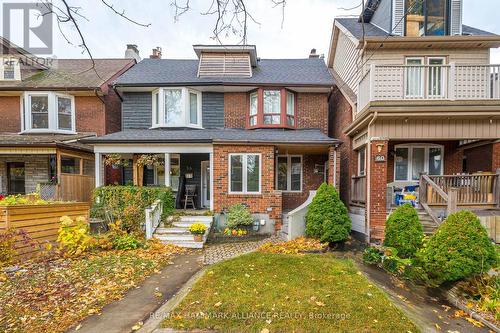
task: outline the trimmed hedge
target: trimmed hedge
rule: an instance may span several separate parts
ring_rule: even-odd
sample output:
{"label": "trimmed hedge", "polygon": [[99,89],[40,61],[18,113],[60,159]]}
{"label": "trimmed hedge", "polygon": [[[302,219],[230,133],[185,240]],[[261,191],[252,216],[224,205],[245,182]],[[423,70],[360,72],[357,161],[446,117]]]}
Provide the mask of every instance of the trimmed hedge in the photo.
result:
{"label": "trimmed hedge", "polygon": [[430,282],[436,285],[469,277],[487,271],[498,264],[498,258],[494,246],[488,238],[487,232],[481,224],[477,216],[469,211],[462,211],[449,215],[445,221],[440,225],[437,231],[417,254],[416,263],[423,268]]}
{"label": "trimmed hedge", "polygon": [[349,236],[351,229],[351,221],[349,217],[347,209],[341,200],[337,191],[333,186],[323,183],[319,188],[308,209],[306,216],[306,235],[312,237],[319,238],[321,242],[335,243],[345,241]]}
{"label": "trimmed hedge", "polygon": [[173,213],[175,201],[174,195],[169,187],[157,187],[115,186],[113,185],[96,188],[93,193],[93,200],[94,204],[90,214],[95,216],[105,208],[109,210],[116,220],[122,220],[122,225],[124,229],[130,232],[136,232],[141,230],[141,225],[145,220],[145,209],[152,204],[158,199],[162,200],[163,204],[163,217]]}
{"label": "trimmed hedge", "polygon": [[385,224],[385,234],[384,245],[390,247],[396,248],[400,257],[405,258],[413,257],[419,248],[421,247],[423,238],[424,238],[423,229],[419,219],[417,211],[409,204],[400,205],[393,213],[391,213]]}

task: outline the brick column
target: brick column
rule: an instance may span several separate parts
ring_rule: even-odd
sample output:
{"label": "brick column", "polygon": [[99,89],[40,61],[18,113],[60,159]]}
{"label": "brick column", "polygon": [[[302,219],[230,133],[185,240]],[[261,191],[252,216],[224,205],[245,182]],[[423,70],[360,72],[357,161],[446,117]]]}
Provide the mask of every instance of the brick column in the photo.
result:
{"label": "brick column", "polygon": [[327,183],[336,187],[339,192],[340,190],[340,154],[337,150],[337,153],[335,147],[331,147],[329,148],[328,157],[328,168]]}
{"label": "brick column", "polygon": [[[387,178],[388,144],[388,140],[377,140],[371,142],[368,149],[370,160],[369,158],[370,167],[368,180],[370,185],[368,194],[369,198],[369,206],[366,208],[369,210],[370,242],[378,242],[383,240],[384,236],[384,230],[386,218],[386,196]],[[383,161],[376,161],[376,157],[384,159]],[[380,152],[377,150],[381,148]]]}
{"label": "brick column", "polygon": [[492,171],[495,172],[496,172],[497,169],[500,169],[500,142],[497,142],[492,144]]}
{"label": "brick column", "polygon": [[122,167],[119,167],[115,169],[111,166],[105,166],[105,184],[108,185],[120,184],[122,179]]}

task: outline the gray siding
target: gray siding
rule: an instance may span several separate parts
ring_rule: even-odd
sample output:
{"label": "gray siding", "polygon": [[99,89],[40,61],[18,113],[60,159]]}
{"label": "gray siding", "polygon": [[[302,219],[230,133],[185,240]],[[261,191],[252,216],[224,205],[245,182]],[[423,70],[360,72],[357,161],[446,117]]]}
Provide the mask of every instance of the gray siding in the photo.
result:
{"label": "gray siding", "polygon": [[391,32],[392,4],[392,0],[381,0],[379,5],[377,9],[373,15],[370,23],[371,23],[381,28],[387,32]]}
{"label": "gray siding", "polygon": [[122,111],[122,130],[133,129],[146,129],[151,127],[152,123],[152,96],[150,92],[127,92],[123,94]]}
{"label": "gray siding", "polygon": [[[152,123],[152,95],[148,92],[127,92],[123,94],[122,111],[122,130],[133,129],[146,129],[151,127]],[[224,127],[224,94],[216,92],[204,92],[202,95],[202,120],[204,128],[213,128]]]}
{"label": "gray siding", "polygon": [[224,127],[224,93],[210,92],[204,92],[202,95],[202,124],[204,128],[220,128]]}

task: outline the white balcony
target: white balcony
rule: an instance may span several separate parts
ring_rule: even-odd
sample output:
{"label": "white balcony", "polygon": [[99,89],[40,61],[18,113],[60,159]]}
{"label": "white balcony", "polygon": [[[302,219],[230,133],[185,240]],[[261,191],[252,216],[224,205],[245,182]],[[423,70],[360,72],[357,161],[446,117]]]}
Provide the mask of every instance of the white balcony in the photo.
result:
{"label": "white balcony", "polygon": [[500,65],[456,65],[452,63],[447,65],[378,65],[372,64],[369,69],[362,77],[358,89],[358,112],[362,111],[370,102],[377,101],[435,100],[446,100],[450,101],[463,100],[487,100],[500,99]]}

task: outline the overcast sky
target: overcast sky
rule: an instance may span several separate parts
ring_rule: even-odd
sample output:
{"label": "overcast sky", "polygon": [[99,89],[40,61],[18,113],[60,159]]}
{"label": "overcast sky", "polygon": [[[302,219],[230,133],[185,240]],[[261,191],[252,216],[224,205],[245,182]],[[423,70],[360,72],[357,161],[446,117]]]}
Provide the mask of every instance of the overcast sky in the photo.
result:
{"label": "overcast sky", "polygon": [[[69,3],[82,7],[80,13],[89,20],[79,19],[80,24],[94,57],[123,57],[126,44],[130,43],[138,45],[142,57],[148,57],[153,47],[160,46],[163,50],[163,58],[194,58],[193,44],[213,44],[212,33],[215,22],[215,16],[200,15],[208,9],[212,0],[190,0],[191,10],[181,16],[178,22],[174,22],[174,9],[171,5],[172,0],[107,0],[135,20],[152,24],[147,28],[136,26],[113,13],[98,0],[68,0]],[[359,5],[362,0],[288,0],[285,9],[283,27],[281,26],[282,16],[281,7],[273,7],[272,0],[246,0],[249,11],[260,24],[248,22],[248,43],[257,45],[258,55],[262,58],[296,58],[307,57],[311,48],[316,48],[318,53],[327,55],[333,19],[338,16],[359,14],[360,8],[349,11],[340,9]],[[482,29],[500,34],[500,0],[464,0],[464,23]],[[79,47],[68,45],[56,27],[54,33],[55,44],[53,53],[60,58],[86,58]],[[78,39],[74,31],[63,28],[71,40],[77,45]],[[500,52],[495,50],[492,54],[492,62],[500,64]],[[230,37],[223,40],[226,44],[237,42],[238,38]],[[0,0],[0,2],[13,2],[6,0]]]}

